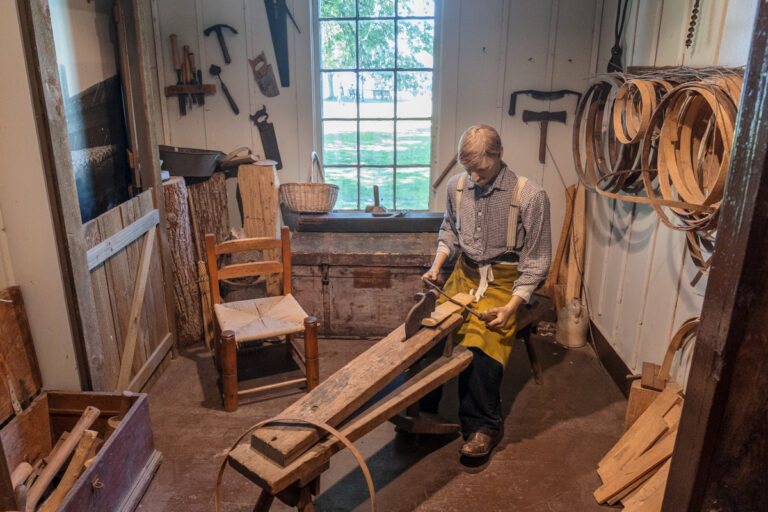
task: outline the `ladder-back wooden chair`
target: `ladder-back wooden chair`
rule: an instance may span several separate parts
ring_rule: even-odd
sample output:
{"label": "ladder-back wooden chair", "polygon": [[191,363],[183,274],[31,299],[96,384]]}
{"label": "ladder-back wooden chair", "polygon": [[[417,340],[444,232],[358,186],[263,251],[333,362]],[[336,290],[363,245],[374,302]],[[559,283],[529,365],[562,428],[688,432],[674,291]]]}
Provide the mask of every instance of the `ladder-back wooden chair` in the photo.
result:
{"label": "ladder-back wooden chair", "polygon": [[[307,315],[291,294],[291,271],[290,230],[285,226],[281,231],[281,238],[250,238],[228,241],[216,245],[214,235],[207,234],[205,238],[208,268],[215,321],[214,355],[221,379],[224,406],[227,411],[235,411],[242,396],[258,392],[305,384],[308,392],[319,384],[319,373],[316,318]],[[284,336],[288,353],[294,359],[305,375],[301,378],[243,390],[238,389],[237,363],[238,347],[244,342]],[[220,280],[262,275],[283,273],[283,295],[222,303],[219,284]],[[271,249],[281,249],[282,254],[281,261],[261,261],[228,265],[218,268],[216,256],[249,251],[263,251]],[[303,355],[296,343],[295,334],[304,331],[304,349]]]}

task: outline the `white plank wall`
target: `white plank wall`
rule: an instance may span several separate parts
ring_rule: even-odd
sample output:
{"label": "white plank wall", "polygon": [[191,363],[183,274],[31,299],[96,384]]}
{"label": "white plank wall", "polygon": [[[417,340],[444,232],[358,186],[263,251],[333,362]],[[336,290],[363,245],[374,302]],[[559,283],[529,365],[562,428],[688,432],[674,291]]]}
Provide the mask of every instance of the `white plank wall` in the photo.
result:
{"label": "white plank wall", "polygon": [[[217,94],[206,97],[205,106],[188,108],[186,116],[180,116],[176,97],[165,100],[166,123],[165,140],[168,145],[214,149],[228,152],[240,146],[250,147],[255,154],[264,155],[258,130],[248,117],[266,104],[269,119],[274,125],[283,163],[279,178],[283,183],[308,180],[309,156],[313,148],[313,124],[309,8],[309,1],[287,0],[301,30],[300,35],[289,22],[288,32],[290,87],[280,89],[280,95],[268,99],[260,93],[247,60],[264,51],[277,77],[277,68],[264,3],[256,0],[153,0],[157,17],[155,28],[156,43],[162,63],[158,65],[160,89],[177,81],[173,64],[169,35],[178,35],[180,53],[183,45],[189,45],[197,67],[203,71],[203,82],[217,84]],[[236,36],[225,30],[225,37],[232,62],[226,66],[215,34],[203,36],[204,29],[218,23],[228,24],[239,32]],[[221,78],[229,89],[240,111],[238,116],[232,112],[220,88],[218,80],[208,72],[212,63],[222,67]],[[242,222],[231,200],[230,224],[237,227]],[[234,196],[234,180],[229,180],[228,188]]]}
{"label": "white plank wall", "polygon": [[[599,23],[601,0],[446,0],[437,2],[436,59],[436,116],[432,174],[434,178],[455,154],[458,137],[471,124],[484,123],[497,127],[501,133],[507,161],[516,170],[544,185],[552,200],[552,232],[557,241],[564,213],[563,184],[554,165],[559,167],[567,184],[576,183],[570,149],[570,134],[576,99],[572,96],[553,102],[539,102],[526,97],[518,97],[518,115],[508,117],[509,95],[513,90],[564,88],[582,91],[588,82],[593,54],[593,30]],[[299,34],[289,25],[289,41],[291,86],[274,98],[265,98],[258,90],[246,59],[264,50],[277,73],[263,2],[256,0],[156,0],[157,24],[156,35],[163,61],[159,85],[176,84],[176,77],[172,65],[169,35],[176,32],[180,44],[189,44],[206,83],[214,81],[206,71],[212,62],[222,66],[222,76],[242,110],[239,116],[233,116],[222,94],[207,98],[205,108],[193,107],[185,117],[179,116],[177,101],[173,98],[166,100],[166,142],[170,145],[228,150],[247,144],[257,153],[262,153],[258,131],[246,117],[265,103],[275,127],[285,168],[278,173],[281,182],[306,181],[309,170],[308,159],[314,145],[309,12],[311,1],[288,0],[303,33]],[[555,161],[548,154],[546,165],[538,164],[539,125],[522,123],[522,109],[568,111],[567,125],[550,124],[548,141]],[[202,36],[203,29],[215,23],[228,23],[240,31],[237,36],[226,35],[233,63],[225,67],[216,38]],[[440,211],[444,208],[446,191],[444,185],[432,195],[432,210]],[[234,213],[229,220],[235,226],[239,221]]]}
{"label": "white plank wall", "polygon": [[[585,90],[592,66],[594,31],[599,25],[602,1],[598,0],[521,0],[513,2],[501,0],[456,0],[442,2],[442,20],[440,68],[436,77],[439,88],[437,131],[434,150],[433,176],[438,175],[456,153],[458,140],[464,129],[476,123],[492,124],[500,131],[505,152],[505,160],[513,170],[534,180],[547,190],[552,204],[551,227],[555,244],[559,236],[565,211],[563,184],[570,185],[577,181],[571,154],[571,132],[576,100],[572,95],[559,100],[542,102],[523,95],[517,98],[516,116],[507,115],[511,92],[523,89],[551,90],[564,88],[580,91]],[[537,111],[567,111],[567,124],[549,124],[548,139],[549,152],[545,164],[538,163],[539,125],[522,123],[522,113],[525,109]],[[444,210],[447,191],[444,183],[432,195],[432,210]]]}
{"label": "white plank wall", "polygon": [[[616,202],[594,194],[588,194],[588,227],[585,283],[592,319],[630,368],[639,373],[643,360],[660,363],[671,335],[685,319],[700,312],[706,284],[705,277],[694,287],[690,283],[696,272],[685,249],[685,236],[662,225],[650,207]],[[703,1],[697,31],[690,49],[684,47],[690,12],[689,1],[630,0],[624,37],[624,65],[662,66],[679,65],[699,66],[722,65],[734,66],[746,64],[757,0]],[[617,0],[605,0],[602,16],[601,36],[596,72],[604,72],[610,55]],[[692,350],[687,350],[673,365],[673,373],[680,382],[686,382]]]}

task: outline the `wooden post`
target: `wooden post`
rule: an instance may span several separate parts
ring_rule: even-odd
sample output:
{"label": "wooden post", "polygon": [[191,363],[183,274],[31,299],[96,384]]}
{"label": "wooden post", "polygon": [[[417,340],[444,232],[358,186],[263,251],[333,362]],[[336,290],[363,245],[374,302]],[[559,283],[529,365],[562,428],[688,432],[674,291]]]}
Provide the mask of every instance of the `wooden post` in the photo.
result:
{"label": "wooden post", "polygon": [[236,411],[238,407],[237,368],[237,350],[234,331],[228,330],[222,332],[221,337],[221,353],[222,357],[221,368],[221,378],[224,407],[226,411],[231,412]]}
{"label": "wooden post", "polygon": [[305,347],[307,391],[311,391],[319,385],[319,358],[317,334],[317,318],[310,316],[304,319],[305,333]]}
{"label": "wooden post", "polygon": [[288,227],[283,227],[281,230],[282,252],[283,268],[283,295],[289,295],[292,291],[292,271],[291,260],[290,237],[290,231]]}
{"label": "wooden post", "polygon": [[180,346],[187,346],[199,342],[203,334],[203,325],[200,290],[198,280],[198,270],[194,256],[194,246],[192,238],[188,201],[188,192],[182,177],[174,177],[163,184],[163,188],[167,221],[167,237],[169,244],[172,263],[171,267],[172,273],[177,322],[177,336]]}
{"label": "wooden post", "polygon": [[716,244],[702,309],[683,411],[662,508],[664,512],[711,510],[768,510],[768,473],[765,469],[765,455],[768,445],[766,390],[768,386],[768,347],[765,328],[768,317],[768,269],[764,258],[768,250],[768,127],[768,83],[765,79],[765,63],[768,59],[768,2],[759,2],[731,155],[730,167],[719,217]]}

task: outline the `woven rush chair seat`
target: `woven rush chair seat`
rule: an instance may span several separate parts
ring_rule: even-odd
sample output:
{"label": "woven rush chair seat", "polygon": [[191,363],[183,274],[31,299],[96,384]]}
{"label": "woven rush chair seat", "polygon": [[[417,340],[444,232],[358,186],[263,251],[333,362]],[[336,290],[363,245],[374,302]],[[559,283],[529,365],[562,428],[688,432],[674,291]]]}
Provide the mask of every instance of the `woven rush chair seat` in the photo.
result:
{"label": "woven rush chair seat", "polygon": [[233,331],[237,343],[304,332],[304,320],[308,315],[290,293],[289,295],[260,298],[217,304],[214,307],[216,318],[221,331]]}

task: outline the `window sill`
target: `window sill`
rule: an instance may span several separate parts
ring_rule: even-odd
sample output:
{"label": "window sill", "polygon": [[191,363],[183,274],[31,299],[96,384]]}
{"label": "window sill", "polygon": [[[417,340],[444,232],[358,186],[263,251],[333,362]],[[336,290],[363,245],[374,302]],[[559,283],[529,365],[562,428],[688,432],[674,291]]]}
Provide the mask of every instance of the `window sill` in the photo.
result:
{"label": "window sill", "polygon": [[293,231],[300,232],[372,233],[437,233],[443,218],[443,214],[438,212],[407,212],[403,215],[397,216],[397,214],[385,217],[374,217],[370,213],[360,212],[351,212],[320,214],[299,214],[283,209],[283,220]]}

